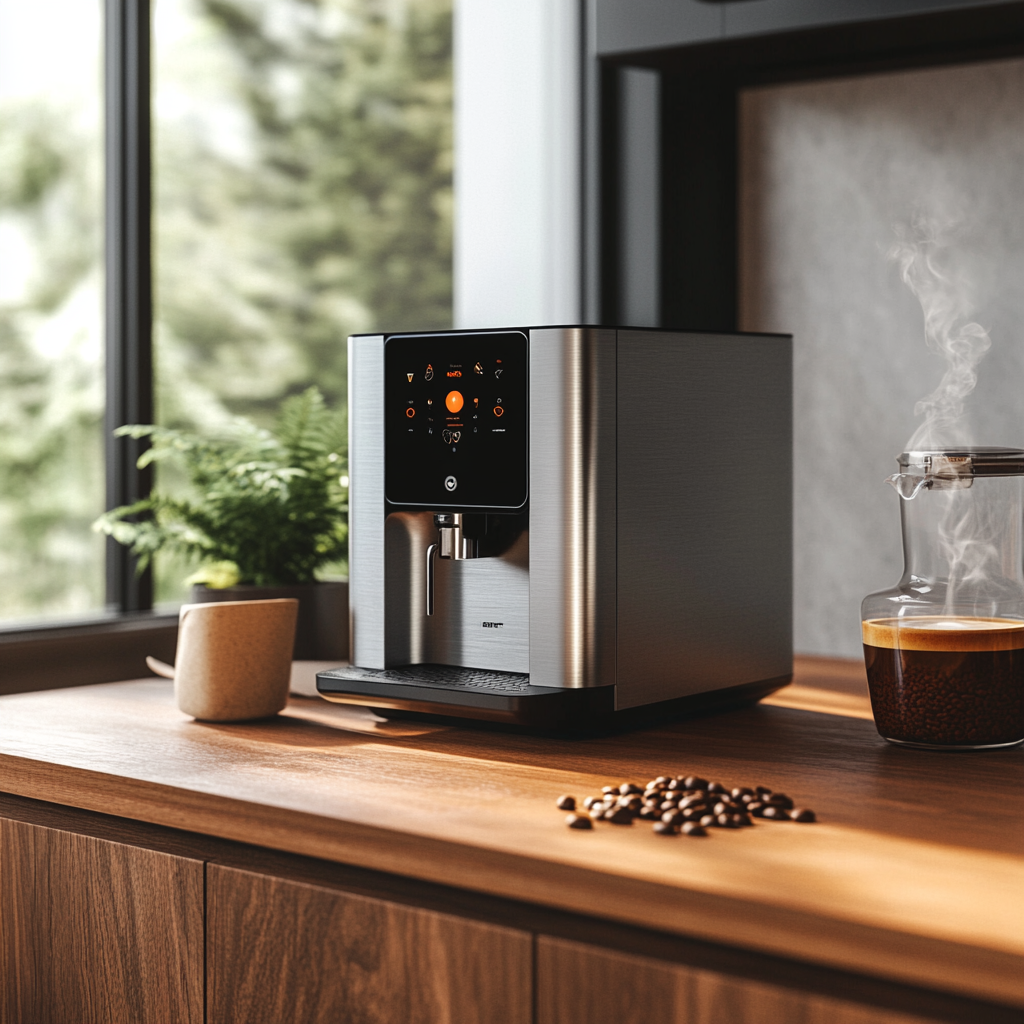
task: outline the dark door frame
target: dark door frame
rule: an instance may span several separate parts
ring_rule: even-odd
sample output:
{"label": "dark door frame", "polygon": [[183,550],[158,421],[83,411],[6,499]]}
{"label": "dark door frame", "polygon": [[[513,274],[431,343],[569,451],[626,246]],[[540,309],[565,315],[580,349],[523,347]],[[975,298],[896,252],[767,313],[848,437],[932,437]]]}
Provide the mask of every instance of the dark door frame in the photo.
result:
{"label": "dark door frame", "polygon": [[981,0],[889,0],[885,16],[873,0],[589,0],[584,101],[584,164],[591,170],[584,184],[584,308],[587,321],[612,325],[623,322],[623,226],[634,200],[622,171],[630,126],[622,123],[625,68],[649,68],[659,79],[657,159],[660,184],[656,198],[658,230],[656,326],[728,332],[737,328],[738,264],[738,100],[741,90],[753,86],[995,59],[1024,55],[1024,1],[994,3]]}

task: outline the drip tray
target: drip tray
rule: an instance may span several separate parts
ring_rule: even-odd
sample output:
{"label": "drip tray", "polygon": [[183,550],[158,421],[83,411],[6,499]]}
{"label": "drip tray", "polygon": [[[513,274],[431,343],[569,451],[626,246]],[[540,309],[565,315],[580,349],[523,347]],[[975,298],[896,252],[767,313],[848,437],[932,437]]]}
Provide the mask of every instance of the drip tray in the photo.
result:
{"label": "drip tray", "polygon": [[588,717],[606,715],[614,710],[614,686],[574,689],[531,685],[529,675],[431,664],[377,670],[348,666],[317,673],[317,689],[321,696],[332,701],[447,716],[475,718],[542,727],[564,727],[581,715]]}

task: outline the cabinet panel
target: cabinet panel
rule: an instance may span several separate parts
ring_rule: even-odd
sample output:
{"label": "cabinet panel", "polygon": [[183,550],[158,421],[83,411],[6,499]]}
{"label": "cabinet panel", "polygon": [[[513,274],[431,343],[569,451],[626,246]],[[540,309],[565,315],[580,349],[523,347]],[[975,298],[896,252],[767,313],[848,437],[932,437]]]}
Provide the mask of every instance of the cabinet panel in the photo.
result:
{"label": "cabinet panel", "polygon": [[116,1021],[120,1024],[203,1021],[203,862],[5,819],[0,820],[0,1024],[80,1024]]}
{"label": "cabinet panel", "polygon": [[655,960],[602,950],[592,946],[541,936],[537,948],[537,1024],[701,1024],[924,1024],[924,1019]]}
{"label": "cabinet panel", "polygon": [[529,1024],[532,1018],[532,937],[527,933],[212,864],[207,869],[208,929],[208,1003],[210,1024],[349,1021],[370,1024]]}

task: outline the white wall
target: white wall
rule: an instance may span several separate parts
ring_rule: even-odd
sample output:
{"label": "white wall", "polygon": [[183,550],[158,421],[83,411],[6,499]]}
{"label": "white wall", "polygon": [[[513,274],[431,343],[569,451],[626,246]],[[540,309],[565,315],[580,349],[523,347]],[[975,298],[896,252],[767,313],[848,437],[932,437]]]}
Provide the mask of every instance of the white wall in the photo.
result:
{"label": "white wall", "polygon": [[580,162],[581,120],[581,9],[578,0],[455,0],[455,194],[454,321],[457,328],[569,323],[580,320],[581,227]]}

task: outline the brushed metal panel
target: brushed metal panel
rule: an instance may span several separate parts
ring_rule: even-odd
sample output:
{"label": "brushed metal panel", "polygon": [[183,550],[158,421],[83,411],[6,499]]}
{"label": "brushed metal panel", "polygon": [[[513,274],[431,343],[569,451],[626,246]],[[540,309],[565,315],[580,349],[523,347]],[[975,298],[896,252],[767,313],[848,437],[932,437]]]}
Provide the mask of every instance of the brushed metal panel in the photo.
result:
{"label": "brushed metal panel", "polygon": [[792,666],[792,341],[782,336],[730,336],[620,331],[618,342],[618,479],[617,708],[622,708],[789,674]]}
{"label": "brushed metal panel", "polygon": [[529,551],[530,671],[532,685],[579,687],[614,683],[615,487],[615,331],[583,328],[555,328],[530,331],[530,547]]}
{"label": "brushed metal panel", "polygon": [[385,555],[384,530],[384,337],[378,336],[350,336],[348,344],[349,474],[349,581],[351,658],[353,664],[369,668],[385,668]]}
{"label": "brushed metal panel", "polygon": [[526,531],[503,556],[461,560],[434,558],[434,615],[426,616],[426,548],[438,538],[432,513],[390,513],[385,525],[387,598],[386,617],[386,668],[428,663],[519,673],[529,672],[529,539]]}

